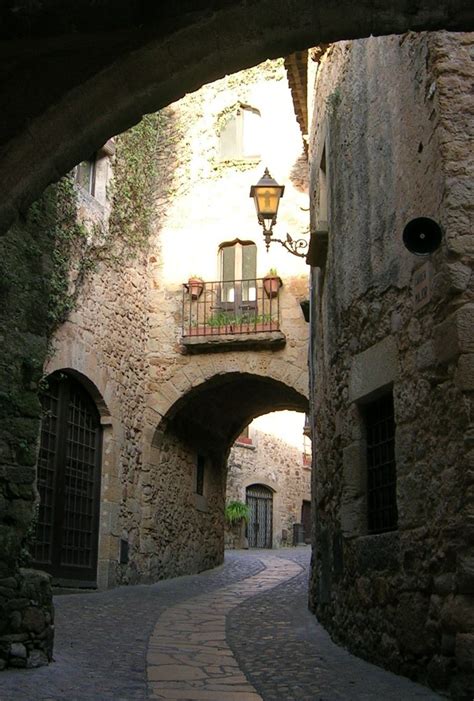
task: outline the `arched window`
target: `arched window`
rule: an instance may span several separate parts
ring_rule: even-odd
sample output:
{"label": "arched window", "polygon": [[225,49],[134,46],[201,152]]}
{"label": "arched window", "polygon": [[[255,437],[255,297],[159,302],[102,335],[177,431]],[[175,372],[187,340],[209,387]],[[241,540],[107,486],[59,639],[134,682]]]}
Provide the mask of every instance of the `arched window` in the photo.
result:
{"label": "arched window", "polygon": [[261,142],[260,125],[260,112],[256,109],[244,104],[239,104],[235,109],[223,117],[220,135],[220,160],[229,160],[256,159],[260,158],[260,146]]}
{"label": "arched window", "polygon": [[254,308],[256,301],[256,276],[257,246],[251,241],[241,241],[237,239],[231,242],[222,243],[219,249],[219,257],[220,279],[222,283],[221,298],[221,306],[229,305],[237,311]]}
{"label": "arched window", "polygon": [[69,375],[59,372],[48,377],[47,386],[41,397],[43,412],[37,481],[40,501],[34,553],[35,564],[59,579],[90,582],[96,580],[100,489],[101,431],[99,414],[92,399],[79,382]]}

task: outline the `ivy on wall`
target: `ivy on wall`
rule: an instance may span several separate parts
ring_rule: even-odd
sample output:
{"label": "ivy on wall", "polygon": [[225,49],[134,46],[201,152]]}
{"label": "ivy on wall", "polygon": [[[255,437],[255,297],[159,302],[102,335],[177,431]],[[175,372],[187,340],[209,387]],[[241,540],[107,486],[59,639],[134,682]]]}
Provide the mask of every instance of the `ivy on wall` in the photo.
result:
{"label": "ivy on wall", "polygon": [[139,124],[116,138],[116,157],[114,165],[114,178],[109,189],[112,205],[107,237],[113,254],[132,258],[146,249],[151,230],[154,211],[154,192],[157,173],[157,151],[162,117],[160,113],[145,115]]}

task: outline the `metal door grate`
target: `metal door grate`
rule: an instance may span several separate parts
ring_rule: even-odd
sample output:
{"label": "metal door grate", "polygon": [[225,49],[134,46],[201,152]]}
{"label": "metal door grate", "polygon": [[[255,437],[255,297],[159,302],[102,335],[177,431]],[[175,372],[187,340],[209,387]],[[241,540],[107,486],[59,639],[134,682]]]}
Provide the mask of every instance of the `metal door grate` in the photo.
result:
{"label": "metal door grate", "polygon": [[395,431],[393,399],[391,394],[378,399],[367,406],[365,411],[367,444],[368,528],[368,533],[380,533],[396,529],[397,525],[396,484],[396,470],[394,448]]}
{"label": "metal door grate", "polygon": [[272,548],[272,530],[273,492],[268,488],[262,485],[252,485],[246,489],[246,500],[250,511],[247,529],[247,535],[250,548]]}
{"label": "metal door grate", "polygon": [[100,476],[100,418],[94,403],[78,382],[62,373],[48,378],[48,388],[41,397],[44,413],[41,434],[41,441],[38,465],[38,488],[40,495],[39,515],[34,555],[37,564],[57,577],[90,581],[96,578]]}
{"label": "metal door grate", "polygon": [[38,459],[37,478],[37,485],[40,497],[36,535],[33,556],[38,563],[45,564],[50,564],[52,560],[52,535],[54,520],[54,494],[56,485],[55,460],[57,449],[58,394],[58,383],[53,381],[49,385],[48,390],[43,393],[42,400],[43,417],[42,422],[41,441]]}

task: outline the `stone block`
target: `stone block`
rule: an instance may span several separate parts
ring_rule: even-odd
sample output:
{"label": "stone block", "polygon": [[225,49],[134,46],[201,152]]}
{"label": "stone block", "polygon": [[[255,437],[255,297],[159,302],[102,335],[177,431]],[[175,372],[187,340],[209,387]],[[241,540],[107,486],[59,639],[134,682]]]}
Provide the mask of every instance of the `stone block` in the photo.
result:
{"label": "stone block", "polygon": [[375,571],[398,571],[400,567],[400,537],[397,531],[376,535],[368,535],[359,539],[354,543],[355,553],[357,560],[356,569],[359,574],[369,574]]}
{"label": "stone block", "polygon": [[474,634],[470,633],[464,633],[462,634],[457,634],[455,640],[455,655],[456,661],[460,669],[467,671],[474,671]]}
{"label": "stone block", "polygon": [[457,387],[464,391],[474,391],[474,353],[469,354],[461,355],[459,359],[455,378]]}
{"label": "stone block", "polygon": [[42,651],[37,649],[33,649],[28,656],[26,666],[28,668],[36,668],[47,665],[49,661],[47,655]]}
{"label": "stone block", "polygon": [[439,655],[435,655],[430,661],[427,668],[427,679],[430,686],[439,689],[445,689],[448,685],[452,669],[452,662],[450,658]]}
{"label": "stone block", "polygon": [[365,532],[365,498],[361,498],[357,499],[353,498],[343,498],[340,511],[340,519],[342,532],[346,538],[356,537],[359,536]]}
{"label": "stone block", "polygon": [[474,597],[463,595],[452,595],[447,597],[441,611],[441,621],[444,631],[451,633],[471,633],[474,628]]}
{"label": "stone block", "polygon": [[358,401],[370,397],[374,392],[391,384],[397,380],[399,374],[398,361],[398,353],[395,338],[388,335],[385,339],[353,357],[349,375],[349,398],[350,402]]}
{"label": "stone block", "polygon": [[471,268],[458,261],[447,266],[448,276],[450,288],[452,291],[456,293],[464,291],[467,287],[472,273]]}
{"label": "stone block", "polygon": [[26,659],[27,655],[27,650],[24,644],[22,643],[12,643],[10,647],[10,656],[19,658]]}
{"label": "stone block", "polygon": [[44,613],[41,608],[35,607],[27,607],[23,614],[23,628],[30,632],[37,633],[41,633],[44,629],[46,625],[45,617]]}
{"label": "stone block", "polygon": [[425,596],[418,592],[407,592],[400,595],[397,610],[397,638],[401,649],[409,653],[417,655],[424,655],[429,653],[433,646],[433,637],[427,630],[427,624],[429,604],[429,599]]}
{"label": "stone block", "polygon": [[348,499],[358,497],[365,494],[366,484],[366,442],[361,440],[353,443],[343,449],[343,483],[344,497]]}
{"label": "stone block", "polygon": [[456,578],[457,589],[460,594],[474,594],[474,556],[470,555],[459,557]]}

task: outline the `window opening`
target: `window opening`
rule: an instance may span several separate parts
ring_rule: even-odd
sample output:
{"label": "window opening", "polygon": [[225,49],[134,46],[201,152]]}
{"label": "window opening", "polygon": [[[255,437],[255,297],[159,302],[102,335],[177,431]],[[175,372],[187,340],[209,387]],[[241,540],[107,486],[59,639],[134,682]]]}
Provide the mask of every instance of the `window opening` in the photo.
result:
{"label": "window opening", "polygon": [[367,493],[368,533],[380,533],[397,529],[398,518],[396,500],[396,470],[394,446],[395,430],[393,399],[392,394],[376,399],[365,407],[366,434],[367,444]]}
{"label": "window opening", "polygon": [[95,155],[94,155],[78,164],[76,167],[75,179],[78,185],[79,185],[87,192],[94,197],[95,191],[96,161]]}
{"label": "window opening", "polygon": [[260,112],[256,109],[249,106],[241,104],[228,116],[221,129],[220,136],[220,159],[225,160],[259,158],[261,138],[260,129]]}
{"label": "window opening", "polygon": [[318,229],[325,231],[328,231],[328,202],[327,179],[326,154],[326,147],[324,147],[320,162],[318,182],[319,186],[319,197],[318,220]]}
{"label": "window opening", "polygon": [[196,493],[201,496],[204,495],[204,485],[205,463],[205,457],[201,455],[197,455],[196,476]]}

